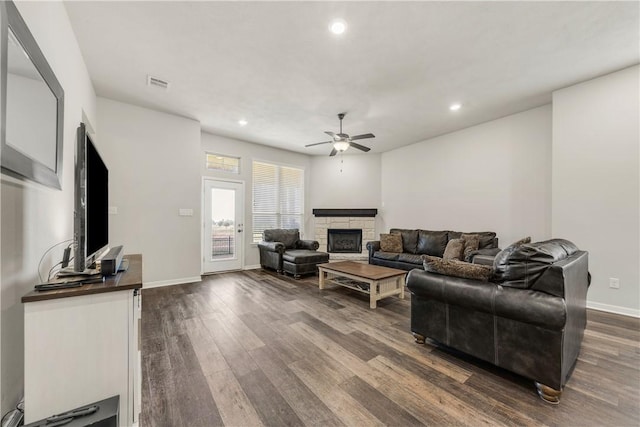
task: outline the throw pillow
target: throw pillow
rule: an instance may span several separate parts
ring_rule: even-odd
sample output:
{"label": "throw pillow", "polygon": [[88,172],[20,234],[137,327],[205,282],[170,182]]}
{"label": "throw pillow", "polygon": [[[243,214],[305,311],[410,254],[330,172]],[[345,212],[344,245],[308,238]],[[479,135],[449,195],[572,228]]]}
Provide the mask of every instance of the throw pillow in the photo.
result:
{"label": "throw pillow", "polygon": [[403,249],[402,240],[402,236],[399,234],[381,234],[380,237],[381,250],[385,252],[402,253]]}
{"label": "throw pillow", "polygon": [[491,275],[492,271],[491,267],[477,264],[472,264],[457,260],[444,260],[441,258],[430,256],[425,256],[424,259],[423,264],[425,271],[433,273],[469,279],[487,282]]}
{"label": "throw pillow", "polygon": [[462,259],[466,262],[471,262],[472,254],[475,250],[476,252],[479,248],[480,240],[480,236],[473,234],[463,234],[461,237],[464,243],[464,251]]}
{"label": "throw pillow", "polygon": [[448,241],[442,258],[445,260],[450,260],[454,259],[458,260],[462,260],[463,253],[465,249],[465,242],[461,239],[453,239]]}

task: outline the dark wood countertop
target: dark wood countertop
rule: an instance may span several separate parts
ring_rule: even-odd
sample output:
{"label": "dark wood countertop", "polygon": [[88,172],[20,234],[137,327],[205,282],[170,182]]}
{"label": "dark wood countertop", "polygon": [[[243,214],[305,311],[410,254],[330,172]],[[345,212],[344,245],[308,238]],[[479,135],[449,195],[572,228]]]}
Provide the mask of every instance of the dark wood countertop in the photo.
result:
{"label": "dark wood countertop", "polygon": [[129,260],[129,266],[127,271],[119,273],[113,276],[106,276],[104,283],[96,283],[83,285],[79,287],[46,291],[32,291],[22,297],[22,303],[73,297],[85,295],[128,290],[143,288],[142,277],[142,254],[133,254],[131,255],[125,255],[124,258]]}

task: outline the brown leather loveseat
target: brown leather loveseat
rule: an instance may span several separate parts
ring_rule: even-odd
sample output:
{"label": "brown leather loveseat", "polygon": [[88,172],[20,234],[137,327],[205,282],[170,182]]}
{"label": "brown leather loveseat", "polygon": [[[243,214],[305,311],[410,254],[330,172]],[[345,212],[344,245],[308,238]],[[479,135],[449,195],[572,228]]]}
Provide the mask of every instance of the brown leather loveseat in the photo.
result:
{"label": "brown leather loveseat", "polygon": [[590,279],[588,271],[588,253],[580,250],[568,240],[555,239],[547,241],[510,246],[499,253],[494,260],[492,281],[487,282],[444,275],[417,269],[409,271],[407,285],[412,294],[411,307],[411,327],[417,342],[423,343],[426,337],[536,381],[539,396],[551,403],[558,403],[562,389],[570,376],[579,353],[586,323],[586,297]]}

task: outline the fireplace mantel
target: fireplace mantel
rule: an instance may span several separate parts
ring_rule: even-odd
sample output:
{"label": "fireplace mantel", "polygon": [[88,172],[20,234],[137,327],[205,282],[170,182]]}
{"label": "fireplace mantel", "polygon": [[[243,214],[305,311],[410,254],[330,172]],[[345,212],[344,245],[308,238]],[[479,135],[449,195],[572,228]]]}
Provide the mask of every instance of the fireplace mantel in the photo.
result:
{"label": "fireplace mantel", "polygon": [[323,208],[319,209],[313,209],[312,211],[314,216],[319,217],[375,217],[377,214],[377,209],[374,208],[370,209],[359,209],[355,208],[351,209],[326,209]]}

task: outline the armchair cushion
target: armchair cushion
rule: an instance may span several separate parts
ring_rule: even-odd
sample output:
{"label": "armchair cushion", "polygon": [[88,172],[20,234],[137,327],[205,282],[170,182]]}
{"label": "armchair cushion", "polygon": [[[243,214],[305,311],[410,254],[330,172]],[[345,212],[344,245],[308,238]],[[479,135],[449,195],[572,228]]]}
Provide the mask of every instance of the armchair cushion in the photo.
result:
{"label": "armchair cushion", "polygon": [[300,240],[299,231],[298,229],[268,229],[263,231],[263,240],[267,242],[282,242],[285,246],[286,249],[293,249],[296,247],[296,243]]}

